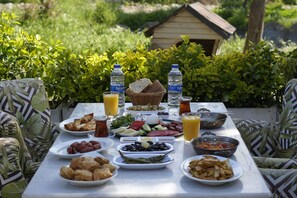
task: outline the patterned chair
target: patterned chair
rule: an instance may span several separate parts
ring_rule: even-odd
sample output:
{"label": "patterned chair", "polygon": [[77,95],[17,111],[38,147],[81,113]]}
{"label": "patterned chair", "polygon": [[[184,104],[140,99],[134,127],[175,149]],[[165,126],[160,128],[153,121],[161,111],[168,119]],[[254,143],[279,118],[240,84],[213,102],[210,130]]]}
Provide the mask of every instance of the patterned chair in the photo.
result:
{"label": "patterned chair", "polygon": [[55,127],[50,118],[50,110],[48,101],[44,86],[42,81],[37,79],[20,79],[22,80],[0,81],[0,157],[1,155],[0,164],[0,179],[1,183],[0,190],[0,196],[4,198],[11,197],[16,198],[20,197],[27,184],[30,180],[48,151],[54,140],[58,131]]}
{"label": "patterned chair", "polygon": [[242,120],[236,123],[236,125],[251,153],[254,157],[253,158],[266,182],[270,188],[275,197],[297,197],[297,162],[296,158],[297,148],[297,79],[292,79],[287,83],[283,100],[283,109],[281,113],[279,122],[275,123],[269,123],[264,121],[252,120]]}

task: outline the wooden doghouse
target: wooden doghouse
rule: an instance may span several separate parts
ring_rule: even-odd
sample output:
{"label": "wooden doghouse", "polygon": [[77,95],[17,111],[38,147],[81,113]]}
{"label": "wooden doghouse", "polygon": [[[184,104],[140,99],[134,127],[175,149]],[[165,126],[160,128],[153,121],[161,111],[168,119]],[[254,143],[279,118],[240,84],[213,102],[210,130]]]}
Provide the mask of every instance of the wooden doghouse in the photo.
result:
{"label": "wooden doghouse", "polygon": [[190,42],[195,42],[202,45],[206,55],[216,54],[218,48],[221,44],[223,40],[228,38],[234,33],[236,29],[230,24],[222,18],[216,14],[206,8],[203,4],[198,2],[191,4],[185,4],[178,9],[166,19],[162,22],[148,29],[145,33],[146,37],[152,36],[152,43],[151,48],[154,49],[159,48],[163,49],[168,48],[174,45],[178,46],[183,42],[181,36],[182,35],[186,35],[190,37]]}

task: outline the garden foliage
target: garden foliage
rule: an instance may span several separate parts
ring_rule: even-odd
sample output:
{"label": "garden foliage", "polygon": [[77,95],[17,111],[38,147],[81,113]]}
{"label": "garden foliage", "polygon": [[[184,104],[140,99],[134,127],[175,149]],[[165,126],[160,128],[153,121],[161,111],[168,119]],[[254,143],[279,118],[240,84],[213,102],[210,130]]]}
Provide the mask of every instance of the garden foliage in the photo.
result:
{"label": "garden foliage", "polygon": [[167,75],[173,63],[179,64],[183,75],[183,94],[192,96],[194,101],[223,101],[227,107],[267,107],[281,104],[281,97],[285,85],[288,80],[297,76],[296,68],[297,64],[297,50],[288,53],[280,52],[268,43],[262,42],[252,47],[245,53],[233,52],[211,57],[205,56],[201,46],[190,42],[188,36],[183,36],[184,43],[178,47],[174,46],[168,49],[149,50],[140,43],[135,50],[117,51],[108,51],[100,54],[91,52],[83,54],[76,54],[66,49],[60,42],[46,43],[38,36],[29,35],[19,27],[14,15],[2,12],[0,23],[0,79],[4,80],[20,78],[41,78],[44,82],[53,108],[63,102],[95,102],[102,101],[102,95],[103,91],[109,90],[109,76],[115,62],[121,64],[125,75],[125,86],[139,78],[147,77],[153,80],[158,79],[167,89]]}

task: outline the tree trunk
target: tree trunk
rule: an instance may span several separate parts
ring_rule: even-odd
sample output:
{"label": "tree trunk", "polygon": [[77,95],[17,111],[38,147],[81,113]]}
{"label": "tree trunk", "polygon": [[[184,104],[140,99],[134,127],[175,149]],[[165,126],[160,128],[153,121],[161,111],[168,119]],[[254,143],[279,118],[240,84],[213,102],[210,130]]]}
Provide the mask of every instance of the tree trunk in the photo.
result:
{"label": "tree trunk", "polygon": [[264,24],[265,4],[265,0],[253,0],[252,4],[251,5],[249,16],[249,20],[248,27],[247,35],[245,44],[244,51],[248,50],[250,42],[255,43],[257,43],[261,41],[263,32]]}

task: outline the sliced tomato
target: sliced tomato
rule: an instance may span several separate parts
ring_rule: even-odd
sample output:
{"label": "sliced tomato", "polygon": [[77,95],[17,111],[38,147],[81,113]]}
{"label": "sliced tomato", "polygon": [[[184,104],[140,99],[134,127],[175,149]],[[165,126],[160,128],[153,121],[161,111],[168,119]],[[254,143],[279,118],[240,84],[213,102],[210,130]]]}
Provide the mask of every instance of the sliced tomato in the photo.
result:
{"label": "sliced tomato", "polygon": [[146,123],[143,121],[133,121],[129,127],[127,127],[138,131],[139,129],[140,131],[141,127]]}

